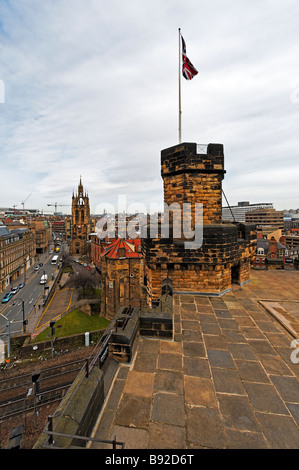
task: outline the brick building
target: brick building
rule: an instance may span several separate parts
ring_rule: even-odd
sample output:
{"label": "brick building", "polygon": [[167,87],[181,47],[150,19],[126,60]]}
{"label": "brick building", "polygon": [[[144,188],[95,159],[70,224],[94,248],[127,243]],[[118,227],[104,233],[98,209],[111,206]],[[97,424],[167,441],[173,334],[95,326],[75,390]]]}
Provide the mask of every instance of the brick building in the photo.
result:
{"label": "brick building", "polygon": [[[183,143],[161,151],[161,170],[164,186],[164,201],[168,206],[175,205],[174,209],[169,218],[169,236],[164,238],[159,235],[155,238],[150,237],[150,227],[147,225],[147,231],[142,240],[142,248],[146,265],[146,280],[148,301],[159,299],[162,291],[162,286],[166,279],[172,283],[173,292],[190,292],[200,294],[219,295],[231,289],[232,283],[236,282],[241,285],[248,281],[250,277],[250,265],[255,253],[255,225],[243,223],[222,223],[222,182],[225,173],[223,148],[222,144],[209,144],[205,154],[198,154],[196,143]],[[195,228],[197,205],[203,204],[202,215],[202,246],[194,249],[187,248],[185,243],[190,241],[189,236]],[[190,228],[178,237],[177,224],[182,221],[186,206],[191,209],[187,221]],[[161,223],[160,230],[164,229]]]}
{"label": "brick building", "polygon": [[106,249],[110,247],[112,243],[113,243],[117,240],[114,238],[110,238],[106,237],[103,239],[99,238],[96,233],[91,233],[90,240],[91,238],[91,249],[90,256],[91,254],[91,259],[95,266],[100,270],[101,270],[101,266],[102,256]]}

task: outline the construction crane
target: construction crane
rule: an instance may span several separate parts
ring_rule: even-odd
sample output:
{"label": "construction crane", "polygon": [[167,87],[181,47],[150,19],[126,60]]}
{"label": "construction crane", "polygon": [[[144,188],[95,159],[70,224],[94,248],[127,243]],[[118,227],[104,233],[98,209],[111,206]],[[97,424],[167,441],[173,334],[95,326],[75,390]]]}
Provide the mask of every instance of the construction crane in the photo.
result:
{"label": "construction crane", "polygon": [[24,207],[25,203],[31,195],[33,193],[30,193],[28,197],[27,195],[27,198],[22,202],[21,203],[23,207],[23,215],[25,212],[24,211]]}
{"label": "construction crane", "polygon": [[56,201],[55,204],[47,204],[47,206],[54,206],[55,208],[55,212],[57,212],[57,208],[58,206],[60,207],[65,206],[69,206],[69,203],[68,205],[64,204],[58,204]]}

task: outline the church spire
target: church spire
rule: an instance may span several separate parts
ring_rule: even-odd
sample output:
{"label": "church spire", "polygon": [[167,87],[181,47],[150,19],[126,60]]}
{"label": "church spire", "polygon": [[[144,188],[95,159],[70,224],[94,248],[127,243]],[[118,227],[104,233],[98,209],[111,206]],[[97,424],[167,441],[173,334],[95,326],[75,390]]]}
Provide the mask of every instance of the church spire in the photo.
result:
{"label": "church spire", "polygon": [[79,198],[81,195],[83,198],[83,187],[81,178],[82,178],[80,174],[80,180],[78,188],[78,194]]}

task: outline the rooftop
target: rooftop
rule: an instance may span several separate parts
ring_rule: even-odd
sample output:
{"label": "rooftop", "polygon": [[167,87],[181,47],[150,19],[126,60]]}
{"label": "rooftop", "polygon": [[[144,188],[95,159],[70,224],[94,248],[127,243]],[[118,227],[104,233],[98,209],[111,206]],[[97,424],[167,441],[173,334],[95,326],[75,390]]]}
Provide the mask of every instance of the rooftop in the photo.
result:
{"label": "rooftop", "polygon": [[[299,367],[292,355],[296,351],[290,343],[295,337],[299,338],[299,271],[252,271],[251,282],[242,287],[234,286],[232,291],[219,298],[176,294],[174,298],[174,340],[151,339],[140,336],[138,347],[131,363],[120,365],[93,432],[93,437],[103,439],[115,439],[125,443],[125,449],[271,448],[299,448]],[[90,448],[102,448],[106,445],[92,442]]]}
{"label": "rooftop", "polygon": [[121,238],[116,239],[111,245],[106,248],[102,255],[110,259],[129,258],[141,258],[141,253],[136,252],[136,247],[140,245],[140,239],[133,240],[129,241]]}

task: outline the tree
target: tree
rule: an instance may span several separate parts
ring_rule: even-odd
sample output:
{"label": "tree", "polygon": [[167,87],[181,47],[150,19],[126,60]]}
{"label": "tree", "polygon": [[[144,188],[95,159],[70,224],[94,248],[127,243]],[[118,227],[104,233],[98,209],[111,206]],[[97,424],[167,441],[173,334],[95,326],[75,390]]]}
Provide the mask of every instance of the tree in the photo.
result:
{"label": "tree", "polygon": [[78,290],[82,288],[83,292],[83,298],[85,298],[87,289],[91,289],[93,293],[94,292],[97,285],[97,280],[93,274],[87,271],[79,271],[81,272],[77,272],[70,276],[69,280],[67,281],[67,285]]}

